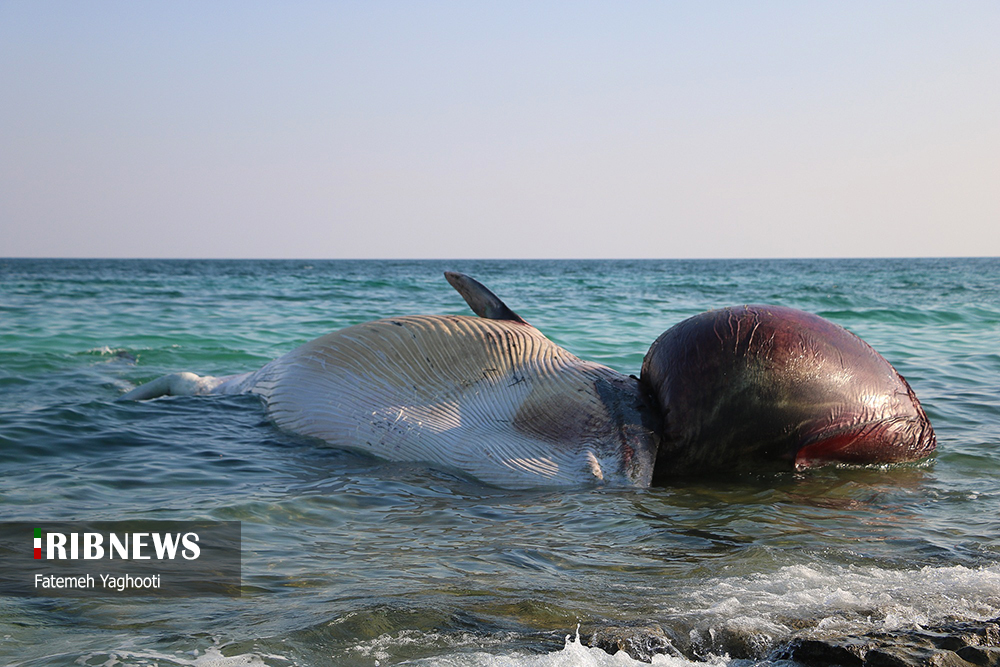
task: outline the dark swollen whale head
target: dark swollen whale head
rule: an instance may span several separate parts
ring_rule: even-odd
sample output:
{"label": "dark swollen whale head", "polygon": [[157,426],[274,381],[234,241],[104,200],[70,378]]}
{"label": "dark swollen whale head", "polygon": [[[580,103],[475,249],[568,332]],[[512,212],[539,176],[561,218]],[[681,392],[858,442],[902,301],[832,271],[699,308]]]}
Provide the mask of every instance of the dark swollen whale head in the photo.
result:
{"label": "dark swollen whale head", "polygon": [[686,320],[669,329],[655,341],[643,361],[640,382],[659,411],[661,441],[653,480],[684,474],[801,469],[829,463],[889,463],[915,460],[930,454],[937,446],[934,431],[914,392],[902,376],[868,344],[846,330],[818,316],[790,308],[770,306],[744,306],[706,312]]}

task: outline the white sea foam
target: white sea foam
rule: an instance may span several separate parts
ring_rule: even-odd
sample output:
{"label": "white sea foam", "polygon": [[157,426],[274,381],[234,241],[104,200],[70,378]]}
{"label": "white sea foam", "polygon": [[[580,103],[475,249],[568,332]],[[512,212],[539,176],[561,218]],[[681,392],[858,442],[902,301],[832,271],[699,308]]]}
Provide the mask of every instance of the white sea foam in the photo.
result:
{"label": "white sea foam", "polygon": [[669,609],[670,615],[692,628],[692,643],[712,643],[715,634],[726,633],[752,641],[756,635],[762,645],[796,636],[828,636],[908,629],[959,620],[985,620],[1000,616],[1000,565],[977,568],[960,566],[927,567],[911,570],[890,570],[871,567],[794,565],[769,573],[740,577],[711,579],[692,591],[682,607]]}
{"label": "white sea foam", "polygon": [[268,654],[249,653],[226,656],[217,648],[211,647],[203,651],[194,651],[190,653],[169,654],[155,651],[142,650],[132,651],[115,651],[102,663],[90,662],[95,656],[87,656],[77,661],[81,664],[94,665],[94,667],[115,667],[129,665],[174,665],[188,667],[272,667],[290,665],[294,662],[280,656]]}
{"label": "white sea foam", "polygon": [[[650,664],[633,659],[621,651],[612,655],[600,649],[583,645],[578,634],[574,637],[567,635],[564,647],[560,650],[542,654],[529,654],[517,652],[498,655],[484,652],[462,653],[424,659],[408,663],[425,667],[638,667]],[[703,662],[693,662],[682,658],[663,655],[653,656],[652,665],[663,667],[679,667],[700,666],[721,667],[731,664],[727,657],[716,657]]]}

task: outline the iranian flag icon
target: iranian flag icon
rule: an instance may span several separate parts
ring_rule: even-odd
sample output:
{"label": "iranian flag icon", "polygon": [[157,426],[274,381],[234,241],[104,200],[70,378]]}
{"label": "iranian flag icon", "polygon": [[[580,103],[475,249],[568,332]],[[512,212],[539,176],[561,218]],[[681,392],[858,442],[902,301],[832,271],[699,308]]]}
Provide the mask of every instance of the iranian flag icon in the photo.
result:
{"label": "iranian flag icon", "polygon": [[41,537],[41,528],[34,528],[34,559],[41,559],[41,546],[42,542]]}

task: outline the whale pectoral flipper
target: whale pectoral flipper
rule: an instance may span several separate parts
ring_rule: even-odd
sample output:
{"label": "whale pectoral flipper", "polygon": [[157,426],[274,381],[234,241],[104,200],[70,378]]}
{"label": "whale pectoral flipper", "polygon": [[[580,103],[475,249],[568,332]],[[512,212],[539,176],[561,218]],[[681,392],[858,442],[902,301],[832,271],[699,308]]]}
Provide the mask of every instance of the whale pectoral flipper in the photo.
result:
{"label": "whale pectoral flipper", "polygon": [[[251,374],[226,377],[200,376],[190,372],[181,372],[166,375],[141,385],[121,396],[118,400],[144,400],[166,396],[189,396],[213,393],[238,393],[242,387],[236,388],[234,381],[243,379]],[[234,387],[236,391],[229,389],[230,384]]]}
{"label": "whale pectoral flipper", "polygon": [[473,311],[481,318],[497,320],[506,320],[524,324],[528,324],[525,320],[515,313],[489,289],[469,276],[455,272],[445,272],[445,276],[448,281],[461,295]]}

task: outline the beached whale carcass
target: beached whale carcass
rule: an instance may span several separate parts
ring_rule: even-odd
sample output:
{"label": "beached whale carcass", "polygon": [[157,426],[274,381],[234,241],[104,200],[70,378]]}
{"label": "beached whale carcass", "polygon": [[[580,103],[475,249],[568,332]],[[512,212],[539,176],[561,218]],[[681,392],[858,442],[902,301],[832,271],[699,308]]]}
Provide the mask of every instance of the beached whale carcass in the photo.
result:
{"label": "beached whale carcass", "polygon": [[392,460],[425,462],[507,488],[600,484],[645,487],[679,475],[715,474],[743,470],[799,469],[832,462],[887,463],[919,459],[934,450],[936,442],[931,424],[909,385],[884,358],[858,337],[815,315],[775,306],[749,306],[709,311],[673,326],[650,346],[639,379],[573,356],[518,316],[488,289],[462,273],[445,274],[478,316],[411,316],[379,320],[342,329],[300,346],[254,372],[222,378],[181,373],[165,376],[128,392],[123,398],[141,400],[166,395],[253,393],[261,397],[273,422],[281,429]]}

